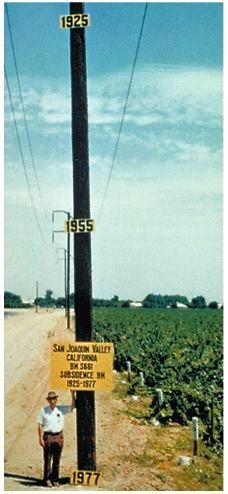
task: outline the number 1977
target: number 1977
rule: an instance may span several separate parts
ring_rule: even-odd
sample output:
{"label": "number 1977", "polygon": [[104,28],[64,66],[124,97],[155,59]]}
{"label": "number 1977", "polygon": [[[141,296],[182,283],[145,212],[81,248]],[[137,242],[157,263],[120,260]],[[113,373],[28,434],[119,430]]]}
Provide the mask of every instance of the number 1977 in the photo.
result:
{"label": "number 1977", "polygon": [[100,473],[93,471],[82,471],[76,470],[78,471],[74,471],[72,477],[72,484],[78,484],[90,486],[93,485],[97,485],[100,474]]}

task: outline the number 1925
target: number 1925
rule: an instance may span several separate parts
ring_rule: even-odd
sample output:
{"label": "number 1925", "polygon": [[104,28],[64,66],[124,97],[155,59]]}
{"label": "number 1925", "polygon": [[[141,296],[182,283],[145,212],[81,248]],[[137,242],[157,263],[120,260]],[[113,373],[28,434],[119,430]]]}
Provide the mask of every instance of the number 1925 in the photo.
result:
{"label": "number 1925", "polygon": [[67,29],[76,28],[82,28],[90,26],[90,15],[88,14],[76,14],[72,15],[60,16],[60,27],[63,28],[69,28]]}

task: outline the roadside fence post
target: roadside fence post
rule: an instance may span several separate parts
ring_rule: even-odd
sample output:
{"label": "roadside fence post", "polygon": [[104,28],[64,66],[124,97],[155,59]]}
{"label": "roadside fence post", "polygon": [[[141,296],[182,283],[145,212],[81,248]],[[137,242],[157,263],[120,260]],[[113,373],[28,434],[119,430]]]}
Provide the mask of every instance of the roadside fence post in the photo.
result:
{"label": "roadside fence post", "polygon": [[131,381],[131,362],[129,361],[125,362],[127,363],[127,367],[128,377],[128,381]]}
{"label": "roadside fence post", "polygon": [[144,386],[144,376],[143,372],[139,372],[140,382],[140,386]]}
{"label": "roadside fence post", "polygon": [[198,447],[199,429],[198,419],[197,417],[193,417],[192,420],[192,428],[193,446],[193,456],[197,456],[198,452]]}

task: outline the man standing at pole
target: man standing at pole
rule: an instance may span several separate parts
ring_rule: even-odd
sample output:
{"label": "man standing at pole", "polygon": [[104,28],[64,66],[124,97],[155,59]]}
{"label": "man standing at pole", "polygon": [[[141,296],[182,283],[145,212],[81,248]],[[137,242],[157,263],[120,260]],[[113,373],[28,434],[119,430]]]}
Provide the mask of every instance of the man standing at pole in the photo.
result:
{"label": "man standing at pole", "polygon": [[41,410],[38,416],[38,429],[39,445],[43,448],[44,466],[44,475],[43,477],[44,485],[48,487],[59,487],[59,476],[60,460],[64,442],[63,430],[64,426],[64,415],[71,412],[75,408],[76,404],[75,392],[71,390],[72,401],[71,406],[57,406],[58,395],[54,391],[50,391],[47,396],[48,405]]}

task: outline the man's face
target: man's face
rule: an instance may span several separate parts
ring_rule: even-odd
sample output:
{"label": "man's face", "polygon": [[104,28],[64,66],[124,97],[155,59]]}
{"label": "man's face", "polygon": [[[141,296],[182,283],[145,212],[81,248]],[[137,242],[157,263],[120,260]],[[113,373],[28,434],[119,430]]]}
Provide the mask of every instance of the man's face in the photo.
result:
{"label": "man's face", "polygon": [[55,408],[57,402],[57,398],[49,398],[48,401],[49,405],[52,410]]}

